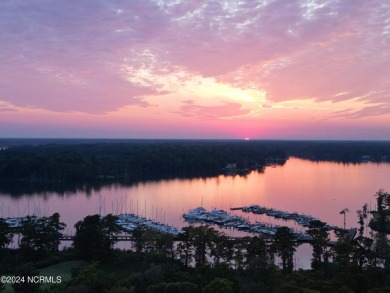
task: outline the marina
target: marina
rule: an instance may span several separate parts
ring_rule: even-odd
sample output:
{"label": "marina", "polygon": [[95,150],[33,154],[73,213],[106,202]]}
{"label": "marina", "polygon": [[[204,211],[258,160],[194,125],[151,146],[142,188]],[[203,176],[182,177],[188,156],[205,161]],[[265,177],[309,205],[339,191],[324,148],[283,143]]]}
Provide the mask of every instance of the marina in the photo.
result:
{"label": "marina", "polygon": [[320,219],[306,214],[299,214],[296,212],[290,212],[279,210],[273,208],[269,208],[257,205],[250,205],[250,206],[231,208],[231,210],[240,210],[246,213],[260,214],[264,214],[268,216],[288,221],[289,220],[293,220],[298,224],[301,226],[305,227],[309,227],[311,221],[320,221]]}
{"label": "marina", "polygon": [[[274,236],[278,228],[282,227],[284,225],[276,225],[257,221],[253,223],[239,215],[232,215],[223,210],[214,209],[208,211],[202,207],[198,207],[183,214],[183,218],[190,223],[202,223],[215,224],[222,228],[232,228],[250,233]],[[241,210],[244,212],[251,212],[255,214],[265,214],[269,216],[286,220],[295,220],[300,225],[308,229],[311,221],[321,221],[317,218],[305,214],[291,213],[270,208],[261,207],[257,205],[252,205],[247,207],[231,208],[231,210]],[[335,230],[345,232],[348,236],[348,240],[353,240],[357,232],[356,228],[347,229],[334,226],[326,225],[322,228],[328,231]],[[297,240],[297,241],[310,243],[314,238],[305,231],[290,228],[293,232]],[[329,244],[333,245],[335,241],[330,241]]]}
{"label": "marina", "polygon": [[[222,209],[218,209],[214,208],[209,211],[202,207],[196,207],[181,215],[184,221],[191,225],[197,223],[212,225],[216,225],[223,229],[232,229],[250,234],[260,234],[272,237],[276,234],[277,229],[283,226],[275,224],[258,221],[250,222],[249,218],[244,218],[243,216],[229,213]],[[251,213],[257,215],[263,215],[286,221],[294,221],[299,225],[303,227],[303,229],[299,229],[290,228],[293,232],[297,240],[301,242],[310,242],[314,239],[304,229],[308,229],[312,221],[320,221],[320,219],[307,214],[300,214],[296,212],[289,212],[273,208],[270,208],[258,205],[249,205],[247,206],[230,208],[230,211],[241,211],[244,213]],[[159,233],[164,233],[169,234],[176,238],[182,231],[181,229],[172,225],[163,224],[155,220],[131,213],[125,213],[117,215],[116,223],[124,234],[121,240],[131,239],[131,234],[135,229],[140,228],[147,230],[153,230]],[[28,218],[36,221],[40,218],[34,214],[23,217],[9,217],[4,219],[10,228],[18,229],[22,226],[23,221]],[[329,231],[334,230],[343,231],[348,233],[350,241],[354,238],[357,230],[353,228],[349,229],[342,228],[325,224],[323,228]],[[70,240],[74,237],[67,235],[63,235],[63,240]]]}
{"label": "marina", "polygon": [[[120,227],[123,232],[128,233],[132,233],[137,227],[142,227],[146,230],[150,229],[156,231],[160,233],[165,233],[173,235],[171,236],[176,236],[180,234],[181,230],[175,227],[168,225],[163,224],[143,217],[138,216],[134,214],[121,214],[116,216],[118,217],[116,224]],[[40,217],[33,215],[29,215],[24,217],[19,217],[11,218],[13,217],[8,217],[3,220],[7,223],[9,227],[16,230],[22,227],[24,221],[28,219],[35,221],[39,221]],[[63,236],[66,238],[66,235]]]}
{"label": "marina", "polygon": [[176,237],[179,233],[180,235],[181,230],[175,227],[168,225],[162,224],[158,222],[138,216],[134,214],[119,214],[116,223],[121,227],[124,232],[131,233],[138,227],[143,227],[146,229],[150,229],[156,231],[160,233],[166,233]]}
{"label": "marina", "polygon": [[[282,226],[276,225],[255,221],[257,222],[253,223],[239,215],[232,215],[227,212],[223,210],[213,209],[210,211],[208,211],[202,207],[197,207],[197,208],[190,210],[186,213],[183,214],[183,218],[189,223],[204,223],[213,224],[217,225],[222,228],[232,228],[250,233],[261,234],[272,236],[274,236],[278,228]],[[310,240],[313,238],[305,232],[300,231],[292,229],[295,235],[298,240]]]}
{"label": "marina", "polygon": [[[208,211],[202,207],[198,207],[183,214],[183,218],[190,224],[199,223],[206,223],[210,225],[217,225],[221,228],[231,228],[246,232],[249,234],[260,234],[272,237],[281,226],[258,222],[252,223],[241,216],[229,214],[227,211],[214,209]],[[147,230],[153,230],[159,233],[168,234],[172,235],[175,239],[183,230],[173,226],[164,224],[132,214],[119,214],[116,222],[124,234],[115,237],[122,241],[132,240],[131,234],[135,229],[140,228]],[[20,228],[27,217],[34,220],[38,220],[40,218],[32,214],[31,216],[12,218],[5,218],[5,222],[9,225],[10,228],[16,229]],[[297,241],[305,243],[309,243],[314,240],[308,233],[292,229]],[[356,229],[344,229],[337,227],[330,227],[330,225],[328,230],[334,229],[343,230],[349,234],[349,239],[352,240],[356,234]],[[64,234],[61,239],[67,241],[73,240],[75,235],[70,235]],[[329,245],[334,245],[332,241]]]}

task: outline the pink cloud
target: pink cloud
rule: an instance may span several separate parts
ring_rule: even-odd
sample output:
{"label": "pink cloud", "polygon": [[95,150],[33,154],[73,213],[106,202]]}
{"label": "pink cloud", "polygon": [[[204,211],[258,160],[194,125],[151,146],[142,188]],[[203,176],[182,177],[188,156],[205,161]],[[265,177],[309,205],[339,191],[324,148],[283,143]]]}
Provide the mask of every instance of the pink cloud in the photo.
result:
{"label": "pink cloud", "polygon": [[[271,105],[284,101],[309,99],[318,103],[326,101],[339,102],[360,99],[362,107],[354,111],[336,110],[331,119],[360,119],[366,117],[383,117],[390,112],[387,106],[390,89],[390,55],[389,51],[390,33],[388,22],[390,18],[390,4],[385,1],[345,0],[310,0],[224,1],[220,0],[176,1],[135,0],[131,1],[84,0],[55,1],[51,0],[35,1],[14,0],[0,2],[0,106],[0,111],[9,114],[15,108],[38,108],[56,112],[111,113],[130,105],[134,105],[133,112],[142,109],[147,117],[152,117],[152,105],[164,105],[162,94],[175,91],[180,86],[161,89],[151,82],[142,83],[146,71],[151,76],[168,76],[173,72],[183,72],[188,76],[208,77],[241,90],[250,89],[265,90],[267,100],[263,105]],[[170,101],[169,111],[155,118],[160,121],[174,112],[186,117],[186,126],[198,128],[189,122],[196,118],[210,120],[228,116],[244,116],[251,110],[222,97],[212,103],[217,93],[211,93],[208,97],[196,98],[189,94],[194,101]],[[249,127],[243,117],[234,121],[255,133],[260,124],[272,122],[260,120]],[[135,79],[123,72],[137,74]],[[187,96],[181,92],[171,96]]]}
{"label": "pink cloud", "polygon": [[179,114],[186,116],[193,117],[201,119],[217,119],[225,117],[237,116],[244,115],[249,113],[249,111],[240,109],[241,105],[237,103],[225,103],[224,105],[212,106],[207,106],[197,105],[192,99],[187,101],[183,101],[183,105],[180,108]]}

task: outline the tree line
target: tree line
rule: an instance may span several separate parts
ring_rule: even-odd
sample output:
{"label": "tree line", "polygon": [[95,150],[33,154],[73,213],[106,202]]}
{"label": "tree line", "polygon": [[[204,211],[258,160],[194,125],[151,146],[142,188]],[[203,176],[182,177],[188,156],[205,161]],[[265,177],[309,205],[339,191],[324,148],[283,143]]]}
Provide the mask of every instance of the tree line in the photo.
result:
{"label": "tree line", "polygon": [[313,160],[331,161],[348,163],[352,162],[356,163],[366,160],[377,162],[390,161],[390,142],[330,141],[257,141],[167,140],[119,140],[111,141],[93,140],[89,142],[85,140],[80,141],[74,140],[43,141],[38,144],[28,144],[30,140],[21,140],[22,145],[12,144],[6,149],[0,151],[0,179],[25,180],[32,182],[84,182],[102,180],[126,181],[159,178],[198,176],[209,176],[220,174],[225,166],[229,163],[236,163],[238,167],[252,169],[265,164],[274,158],[285,160],[290,156]]}
{"label": "tree line", "polygon": [[227,163],[236,163],[239,168],[255,168],[259,165],[264,165],[267,159],[275,157],[285,160],[287,157],[284,151],[268,147],[261,147],[251,143],[218,141],[142,141],[129,143],[109,143],[65,144],[49,144],[34,146],[28,145],[14,146],[0,152],[0,179],[26,180],[33,182],[70,182],[75,181],[80,182],[102,180],[111,180],[120,181],[154,178],[165,178],[173,176],[207,176],[220,174]]}
{"label": "tree line", "polygon": [[390,141],[292,141],[290,142],[279,142],[285,146],[280,146],[288,155],[304,159],[319,161],[330,161],[342,163],[359,163],[368,161],[373,162],[390,162]]}

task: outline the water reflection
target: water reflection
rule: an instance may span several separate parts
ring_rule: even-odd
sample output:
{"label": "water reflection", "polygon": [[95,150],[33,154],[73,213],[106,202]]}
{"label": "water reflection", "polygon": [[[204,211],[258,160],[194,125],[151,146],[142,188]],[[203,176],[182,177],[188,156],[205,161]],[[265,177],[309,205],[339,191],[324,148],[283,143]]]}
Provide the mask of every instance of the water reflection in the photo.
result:
{"label": "water reflection", "polygon": [[[237,207],[255,204],[293,212],[310,214],[332,225],[342,226],[343,218],[338,212],[347,207],[350,212],[347,216],[347,227],[357,226],[357,218],[355,212],[365,203],[375,205],[374,194],[381,188],[390,191],[390,184],[387,179],[390,169],[390,164],[367,163],[363,164],[343,164],[328,162],[315,162],[292,158],[283,165],[267,167],[264,172],[253,171],[245,176],[229,176],[221,175],[213,177],[185,179],[181,178],[107,185],[103,184],[60,186],[53,187],[45,185],[27,184],[18,187],[0,186],[1,217],[24,215],[28,213],[47,215],[57,212],[61,213],[62,220],[71,228],[79,220],[89,214],[102,213],[102,214],[130,212],[180,227],[186,225],[181,216],[185,211],[201,205],[209,210],[213,208],[228,210],[232,207]],[[275,220],[263,215],[241,214],[252,221],[270,222]],[[280,220],[271,223],[284,223]],[[232,213],[242,214],[239,210]]]}
{"label": "water reflection", "polygon": [[44,195],[48,193],[55,193],[59,196],[64,195],[76,194],[81,192],[88,196],[92,194],[100,191],[105,188],[109,188],[113,186],[128,187],[142,183],[154,182],[158,181],[176,179],[194,179],[215,177],[219,175],[215,173],[211,173],[201,176],[184,176],[154,175],[146,176],[118,181],[108,180],[110,179],[96,181],[82,182],[72,182],[52,181],[46,182],[25,180],[16,182],[12,180],[0,180],[0,194],[7,194],[16,197],[27,195]]}

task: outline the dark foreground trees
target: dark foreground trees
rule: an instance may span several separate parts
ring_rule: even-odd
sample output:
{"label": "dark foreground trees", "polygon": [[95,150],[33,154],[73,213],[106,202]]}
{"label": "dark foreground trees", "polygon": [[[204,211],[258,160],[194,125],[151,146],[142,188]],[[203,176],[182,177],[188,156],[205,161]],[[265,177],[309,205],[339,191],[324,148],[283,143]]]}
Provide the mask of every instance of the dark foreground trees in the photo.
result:
{"label": "dark foreground trees", "polygon": [[390,193],[386,192],[385,191],[381,189],[375,195],[377,202],[377,209],[376,211],[372,211],[373,217],[369,224],[372,229],[381,233],[385,233],[390,234]]}
{"label": "dark foreground trees", "polygon": [[290,273],[293,271],[294,265],[293,259],[296,248],[298,245],[296,241],[296,237],[291,229],[287,227],[279,227],[276,232],[271,247],[272,251],[281,258],[282,262],[282,268],[284,273]]}
{"label": "dark foreground trees", "polygon": [[15,282],[12,286],[14,290],[15,293],[32,293],[37,292],[39,291],[40,283],[38,282],[34,282],[28,281],[28,279],[34,277],[39,276],[39,274],[35,267],[32,263],[27,263],[18,268],[15,272],[15,275],[20,277],[24,281],[20,282]]}
{"label": "dark foreground trees", "polygon": [[19,246],[26,259],[32,260],[36,260],[48,254],[52,254],[58,251],[62,232],[66,226],[64,223],[60,222],[60,215],[55,212],[52,216],[44,217],[27,216],[22,220],[19,232],[21,236]]}
{"label": "dark foreground trees", "polygon": [[330,253],[328,246],[328,242],[330,241],[329,233],[326,227],[326,223],[317,220],[311,222],[307,233],[311,236],[313,240],[311,244],[313,249],[312,268],[315,269],[323,269],[326,271],[329,263]]}
{"label": "dark foreground trees", "polygon": [[[64,282],[46,292],[244,292],[337,292],[342,287],[344,291],[367,292],[376,287],[385,292],[387,275],[381,264],[374,265],[373,259],[368,253],[374,251],[373,247],[360,241],[352,242],[343,234],[334,248],[328,251],[332,256],[329,260],[329,266],[334,269],[334,274],[324,274],[320,267],[305,271],[293,271],[292,259],[297,243],[291,230],[286,227],[280,227],[273,241],[260,236],[237,238],[224,237],[222,233],[209,226],[186,227],[184,235],[177,241],[151,230],[142,230],[138,239],[141,245],[139,251],[124,251],[111,249],[117,233],[115,222],[115,217],[111,215],[104,217],[93,215],[85,218],[76,225],[77,233],[73,258],[87,260],[85,267],[72,271],[72,281]],[[282,261],[282,270],[274,265],[273,255],[279,256]],[[316,250],[315,256],[324,255],[324,250]],[[360,246],[363,250],[355,250]],[[31,273],[35,273],[32,268]]]}
{"label": "dark foreground trees", "polygon": [[104,217],[97,214],[88,216],[75,224],[76,232],[73,245],[81,259],[90,260],[104,260],[108,258],[113,248],[113,246],[116,241],[115,237],[120,232],[120,228],[116,223],[117,217],[110,214]]}
{"label": "dark foreground trees", "polygon": [[3,248],[7,247],[11,242],[13,235],[12,231],[10,227],[6,221],[2,218],[0,218],[0,249]]}

